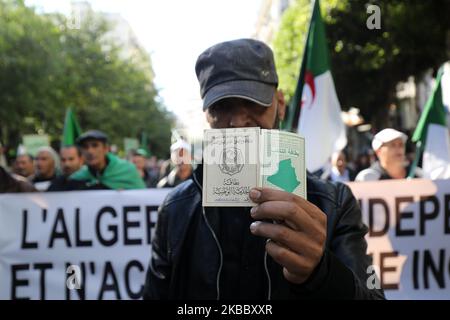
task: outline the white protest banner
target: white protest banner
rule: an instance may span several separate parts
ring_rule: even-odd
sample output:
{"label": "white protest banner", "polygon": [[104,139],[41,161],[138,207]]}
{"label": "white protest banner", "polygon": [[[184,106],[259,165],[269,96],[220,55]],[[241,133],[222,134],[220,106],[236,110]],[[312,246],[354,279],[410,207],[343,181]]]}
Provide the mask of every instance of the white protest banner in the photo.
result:
{"label": "white protest banner", "polygon": [[369,227],[368,242],[368,251],[373,257],[375,268],[380,277],[381,286],[385,289],[385,294],[388,299],[450,299],[450,180],[430,180],[414,179],[412,180],[389,180],[373,182],[361,182],[349,184],[356,198],[360,200],[364,223]]}
{"label": "white protest banner", "polygon": [[0,299],[137,299],[141,296],[150,254],[153,231],[157,217],[157,208],[171,189],[148,189],[131,191],[102,191],[0,195]]}
{"label": "white protest banner", "polygon": [[[150,244],[157,217],[157,208],[170,190],[149,189],[136,191],[104,191],[9,195],[0,195],[0,299],[24,298],[39,299],[134,299],[140,297],[150,254]],[[374,264],[388,299],[450,299],[450,180],[424,180],[416,179],[353,183],[349,184],[360,203],[365,224],[369,227],[368,242],[368,252],[374,257]]]}

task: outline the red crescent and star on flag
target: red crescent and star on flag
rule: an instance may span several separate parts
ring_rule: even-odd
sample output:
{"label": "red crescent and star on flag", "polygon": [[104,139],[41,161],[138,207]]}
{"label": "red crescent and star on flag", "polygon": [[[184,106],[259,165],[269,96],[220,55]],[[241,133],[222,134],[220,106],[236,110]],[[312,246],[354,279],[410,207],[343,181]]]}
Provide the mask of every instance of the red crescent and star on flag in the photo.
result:
{"label": "red crescent and star on flag", "polygon": [[[306,103],[309,108],[311,108],[312,107],[315,96],[316,91],[315,88],[314,77],[311,71],[309,71],[309,70],[305,72],[304,80],[305,86],[303,90],[301,103],[301,107],[303,107]],[[309,91],[308,89],[309,86]]]}

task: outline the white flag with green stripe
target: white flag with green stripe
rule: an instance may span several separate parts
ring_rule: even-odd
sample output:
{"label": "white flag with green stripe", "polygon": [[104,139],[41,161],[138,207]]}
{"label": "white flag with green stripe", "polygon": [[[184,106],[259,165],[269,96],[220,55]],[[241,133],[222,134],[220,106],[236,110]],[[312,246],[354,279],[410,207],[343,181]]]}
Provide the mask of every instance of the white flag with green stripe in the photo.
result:
{"label": "white flag with green stripe", "polygon": [[447,99],[448,92],[443,90],[443,88],[448,88],[449,70],[448,64],[439,70],[434,90],[424,108],[413,136],[412,141],[417,143],[418,148],[423,151],[422,167],[424,178],[435,179],[446,179],[450,178],[450,141],[449,132],[446,121],[448,109],[444,105],[444,97]]}

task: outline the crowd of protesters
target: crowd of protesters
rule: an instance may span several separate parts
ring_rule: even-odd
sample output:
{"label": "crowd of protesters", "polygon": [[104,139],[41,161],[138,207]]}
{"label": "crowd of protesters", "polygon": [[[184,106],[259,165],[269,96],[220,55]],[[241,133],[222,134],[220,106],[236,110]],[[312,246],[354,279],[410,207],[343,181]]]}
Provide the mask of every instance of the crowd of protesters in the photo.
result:
{"label": "crowd of protesters", "polygon": [[[171,157],[167,160],[157,160],[155,156],[149,157],[148,152],[142,148],[130,151],[126,160],[120,158],[110,151],[108,136],[103,132],[96,130],[90,130],[78,137],[75,145],[62,147],[58,153],[51,147],[41,147],[34,158],[28,154],[19,154],[14,161],[11,172],[2,167],[0,173],[0,193],[11,192],[21,192],[44,191],[51,192],[85,190],[119,190],[153,188],[172,188],[189,178],[193,172],[191,150],[191,145],[186,141],[181,139],[172,144],[170,151]],[[405,155],[405,145],[408,137],[402,132],[389,128],[376,133],[372,141],[372,149],[368,152],[359,154],[357,158],[352,161],[348,161],[348,156],[345,150],[336,152],[331,156],[329,165],[314,174],[325,180],[336,182],[369,181],[388,179],[406,178],[410,172],[411,161]],[[421,169],[415,168],[412,177],[421,177]]]}
{"label": "crowd of protesters", "polygon": [[90,130],[81,135],[73,146],[63,146],[59,151],[59,155],[53,148],[46,146],[39,149],[34,157],[29,154],[19,154],[16,158],[10,171],[0,165],[0,193],[17,192],[46,192],[96,190],[123,190],[153,188],[169,188],[174,187],[188,178],[192,174],[191,160],[191,147],[185,140],[176,141],[170,148],[171,156],[170,160],[158,160],[154,157],[149,157],[148,152],[143,149],[131,150],[127,156],[127,160],[120,158],[111,151],[107,135],[99,130]]}

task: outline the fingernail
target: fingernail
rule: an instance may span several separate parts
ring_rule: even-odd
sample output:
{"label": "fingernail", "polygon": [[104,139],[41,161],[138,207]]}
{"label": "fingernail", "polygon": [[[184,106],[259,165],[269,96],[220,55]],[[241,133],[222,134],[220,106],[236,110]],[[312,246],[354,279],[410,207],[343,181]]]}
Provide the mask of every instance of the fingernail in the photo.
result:
{"label": "fingernail", "polygon": [[256,229],[260,223],[259,221],[255,221],[257,222],[253,222],[250,226],[250,228],[251,232],[255,232],[256,230]]}
{"label": "fingernail", "polygon": [[252,216],[254,216],[256,212],[257,208],[257,206],[255,206],[251,208],[250,212]]}
{"label": "fingernail", "polygon": [[261,195],[261,192],[255,189],[252,189],[250,192],[250,197],[255,200],[259,199]]}

